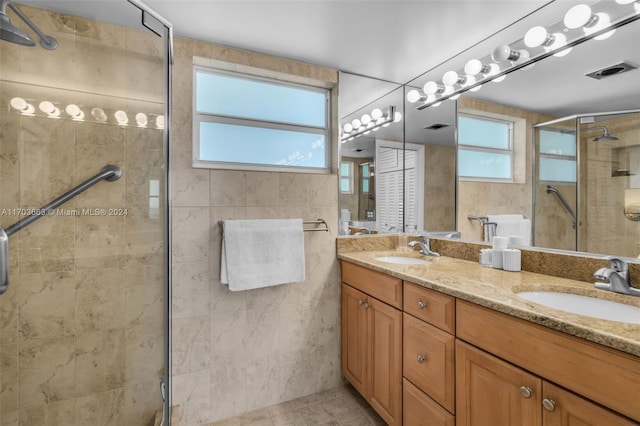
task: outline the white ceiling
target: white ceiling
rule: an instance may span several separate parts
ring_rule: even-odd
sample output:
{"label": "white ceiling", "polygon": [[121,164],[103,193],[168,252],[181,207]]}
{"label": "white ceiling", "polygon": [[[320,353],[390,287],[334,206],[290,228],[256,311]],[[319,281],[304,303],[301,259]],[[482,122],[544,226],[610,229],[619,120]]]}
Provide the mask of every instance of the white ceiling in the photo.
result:
{"label": "white ceiling", "polygon": [[[549,0],[292,0],[285,1],[264,0],[145,0],[145,3],[173,24],[176,36],[211,42],[241,48],[329,67],[399,83],[405,83],[463,50],[546,4]],[[131,26],[136,25],[139,19],[125,0],[18,0],[18,2],[113,23]]]}

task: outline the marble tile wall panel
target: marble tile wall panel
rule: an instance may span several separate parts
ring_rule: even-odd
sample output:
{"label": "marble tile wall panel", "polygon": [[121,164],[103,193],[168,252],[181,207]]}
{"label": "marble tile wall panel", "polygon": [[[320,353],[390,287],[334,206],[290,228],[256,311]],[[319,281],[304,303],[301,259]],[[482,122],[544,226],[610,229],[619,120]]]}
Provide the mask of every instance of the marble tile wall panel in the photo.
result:
{"label": "marble tile wall panel", "polygon": [[[197,169],[191,167],[191,144],[192,68],[195,55],[199,64],[211,64],[210,59],[226,61],[245,71],[248,66],[289,73],[301,78],[325,79],[327,70],[285,60],[177,38],[174,70],[173,137],[173,224],[173,279],[174,335],[172,351],[174,362],[173,401],[180,404],[178,425],[192,425],[219,420],[332,387],[340,383],[339,346],[333,342],[339,342],[339,270],[335,255],[335,238],[337,234],[337,175],[327,175],[250,171]],[[281,218],[326,219],[332,232],[305,232],[306,278],[304,283],[295,283],[244,292],[232,292],[219,281],[222,234],[218,221],[226,219],[260,219]],[[334,71],[327,74],[333,77],[323,81],[336,82]],[[207,359],[202,355],[207,347]]]}

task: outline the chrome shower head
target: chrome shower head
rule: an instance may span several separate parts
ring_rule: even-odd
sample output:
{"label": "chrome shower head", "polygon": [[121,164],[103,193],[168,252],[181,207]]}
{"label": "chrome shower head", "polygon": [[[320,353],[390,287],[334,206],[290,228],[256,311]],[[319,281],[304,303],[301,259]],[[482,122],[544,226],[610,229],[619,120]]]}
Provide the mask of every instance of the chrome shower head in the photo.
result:
{"label": "chrome shower head", "polygon": [[1,0],[0,7],[0,39],[25,46],[34,47],[35,43],[31,37],[25,32],[12,24],[6,12],[7,7],[11,8],[19,18],[23,20],[39,37],[41,46],[48,50],[53,50],[57,48],[57,41],[53,37],[44,35],[32,21],[25,15],[9,0]]}
{"label": "chrome shower head", "polygon": [[619,140],[619,138],[615,136],[610,135],[608,128],[605,126],[593,126],[595,127],[590,127],[582,129],[582,131],[586,131],[599,129],[603,129],[603,135],[595,138],[592,140],[597,141],[614,141]]}

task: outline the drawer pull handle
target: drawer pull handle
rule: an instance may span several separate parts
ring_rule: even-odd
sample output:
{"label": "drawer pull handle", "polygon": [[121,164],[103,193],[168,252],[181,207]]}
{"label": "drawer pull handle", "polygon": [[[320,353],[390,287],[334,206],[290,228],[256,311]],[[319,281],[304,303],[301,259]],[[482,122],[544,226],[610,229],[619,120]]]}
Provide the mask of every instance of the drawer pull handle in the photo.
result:
{"label": "drawer pull handle", "polygon": [[542,402],[543,407],[548,411],[554,411],[556,404],[553,400],[545,398]]}
{"label": "drawer pull handle", "polygon": [[365,301],[363,305],[365,309],[368,309],[370,306],[371,305],[366,302]]}
{"label": "drawer pull handle", "polygon": [[422,310],[423,309],[426,307],[426,303],[424,301],[420,300],[419,302],[418,300],[418,308]]}
{"label": "drawer pull handle", "polygon": [[529,387],[525,386],[521,386],[519,389],[521,394],[524,398],[530,398],[532,395],[532,389]]}
{"label": "drawer pull handle", "polygon": [[425,363],[423,362],[427,359],[422,355],[418,355],[417,357],[417,361],[420,363]]}

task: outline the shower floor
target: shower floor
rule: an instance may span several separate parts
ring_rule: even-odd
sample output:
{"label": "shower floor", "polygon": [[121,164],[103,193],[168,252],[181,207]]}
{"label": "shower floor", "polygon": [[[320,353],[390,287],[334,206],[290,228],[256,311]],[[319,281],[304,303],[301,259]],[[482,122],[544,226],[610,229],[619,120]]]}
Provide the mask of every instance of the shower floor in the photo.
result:
{"label": "shower floor", "polygon": [[336,388],[258,410],[236,417],[209,424],[208,426],[243,426],[247,425],[258,426],[317,426],[321,425],[334,426],[382,426],[387,425],[355,390],[352,386],[347,384]]}

